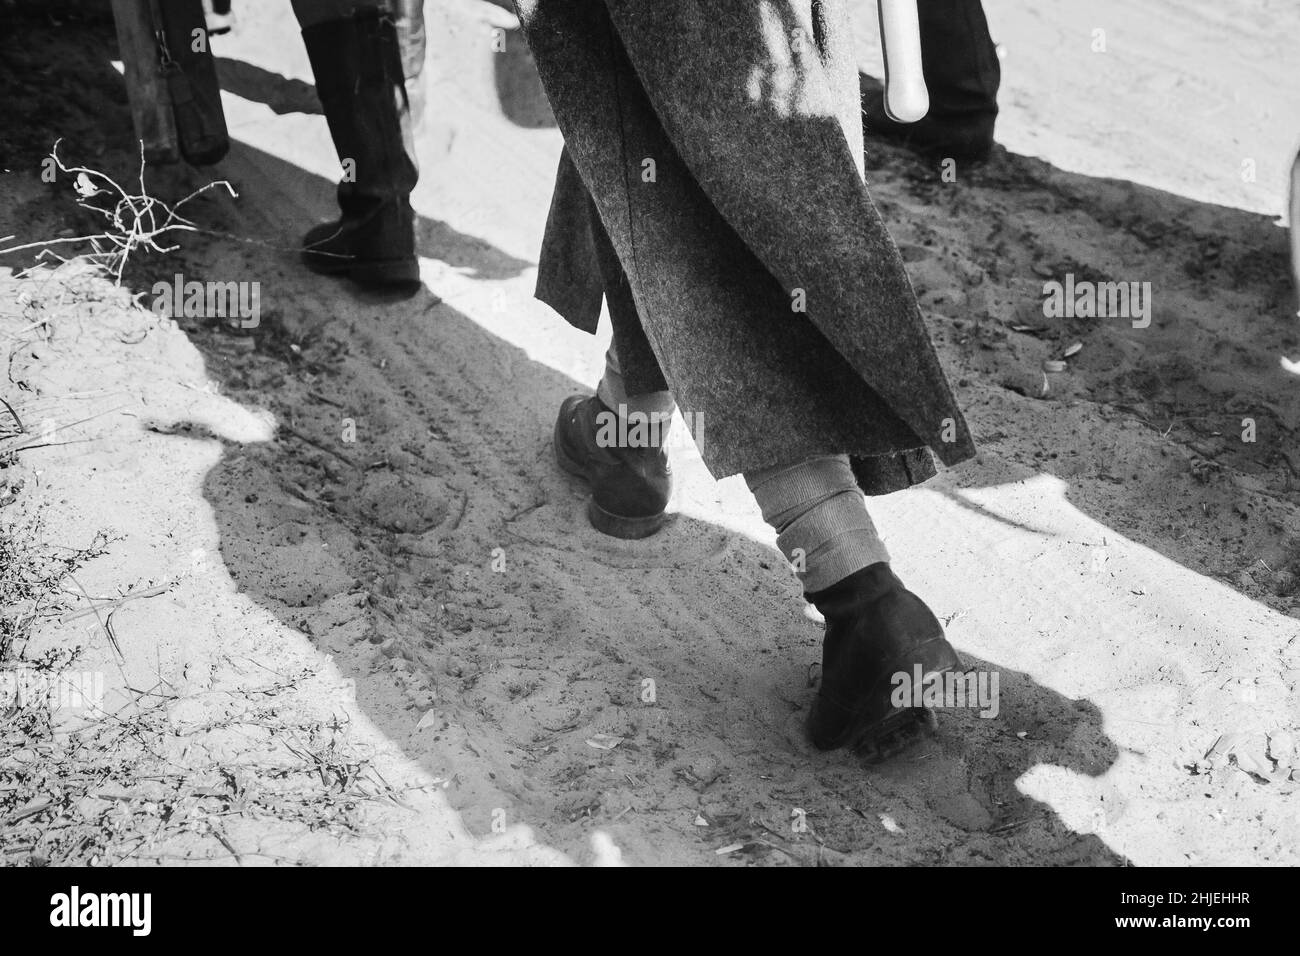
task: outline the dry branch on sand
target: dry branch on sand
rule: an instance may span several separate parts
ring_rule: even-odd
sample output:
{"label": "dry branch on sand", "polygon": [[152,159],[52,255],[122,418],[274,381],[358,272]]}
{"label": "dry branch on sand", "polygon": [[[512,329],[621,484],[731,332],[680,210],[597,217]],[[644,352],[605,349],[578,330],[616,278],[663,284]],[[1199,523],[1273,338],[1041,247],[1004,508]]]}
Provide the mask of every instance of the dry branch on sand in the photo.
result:
{"label": "dry branch on sand", "polygon": [[76,204],[104,219],[112,227],[103,232],[89,235],[42,240],[0,249],[0,256],[30,249],[41,249],[43,256],[53,244],[90,243],[92,251],[79,257],[105,269],[119,285],[127,262],[133,253],[142,248],[161,253],[176,251],[177,245],[160,245],[171,233],[199,231],[195,223],[181,215],[179,210],[194,198],[211,189],[223,186],[233,198],[238,195],[228,181],[222,180],[207,183],[173,204],[149,195],[144,184],[145,163],[142,143],[137,193],[129,193],[107,173],[85,166],[68,166],[58,155],[60,139],[55,142],[48,157],[61,173],[75,177]]}

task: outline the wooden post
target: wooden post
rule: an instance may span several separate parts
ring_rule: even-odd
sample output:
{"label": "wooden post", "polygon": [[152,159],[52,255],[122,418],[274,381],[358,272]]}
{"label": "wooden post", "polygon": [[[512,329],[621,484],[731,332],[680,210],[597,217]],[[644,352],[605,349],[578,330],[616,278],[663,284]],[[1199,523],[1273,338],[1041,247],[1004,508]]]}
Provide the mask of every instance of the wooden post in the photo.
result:
{"label": "wooden post", "polygon": [[169,92],[158,68],[158,48],[153,29],[148,0],[111,0],[136,139],[143,142],[145,162],[152,165],[176,163],[180,157]]}

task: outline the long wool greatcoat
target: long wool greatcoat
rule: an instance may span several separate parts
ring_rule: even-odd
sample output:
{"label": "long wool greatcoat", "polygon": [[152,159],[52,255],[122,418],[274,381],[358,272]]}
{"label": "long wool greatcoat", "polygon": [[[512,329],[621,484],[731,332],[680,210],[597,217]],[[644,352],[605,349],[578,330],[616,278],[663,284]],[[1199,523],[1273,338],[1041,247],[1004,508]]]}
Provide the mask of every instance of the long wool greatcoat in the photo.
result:
{"label": "long wool greatcoat", "polygon": [[928,448],[949,466],[974,455],[974,445],[930,343],[899,253],[870,198],[863,178],[861,105],[845,0],[516,0],[522,25],[565,143],[539,266],[538,295],[577,327],[595,332],[604,294],[630,394],[669,387],[683,411],[703,416],[702,457],[715,478],[827,454],[848,453],[864,492],[883,495],[934,475]]}

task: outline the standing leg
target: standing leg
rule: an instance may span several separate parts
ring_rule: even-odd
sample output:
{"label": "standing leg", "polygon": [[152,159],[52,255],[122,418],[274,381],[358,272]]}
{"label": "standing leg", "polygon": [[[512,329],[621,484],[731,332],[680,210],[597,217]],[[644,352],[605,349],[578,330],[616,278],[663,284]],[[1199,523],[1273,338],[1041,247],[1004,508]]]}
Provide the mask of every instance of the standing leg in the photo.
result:
{"label": "standing leg", "polygon": [[364,285],[403,288],[414,292],[420,281],[415,248],[414,213],[408,199],[418,176],[397,28],[391,13],[367,0],[294,0],[318,93],[345,174],[336,191],[342,217],[309,230],[304,241],[304,261],[313,271],[348,277]]}
{"label": "standing leg", "polygon": [[675,406],[640,326],[628,282],[593,205],[589,207],[590,226],[614,335],[606,356],[606,367],[595,396],[574,395],[562,402],[554,433],[554,447],[559,466],[590,483],[592,494],[587,515],[596,529],[617,538],[645,538],[662,528],[673,482],[665,448]]}

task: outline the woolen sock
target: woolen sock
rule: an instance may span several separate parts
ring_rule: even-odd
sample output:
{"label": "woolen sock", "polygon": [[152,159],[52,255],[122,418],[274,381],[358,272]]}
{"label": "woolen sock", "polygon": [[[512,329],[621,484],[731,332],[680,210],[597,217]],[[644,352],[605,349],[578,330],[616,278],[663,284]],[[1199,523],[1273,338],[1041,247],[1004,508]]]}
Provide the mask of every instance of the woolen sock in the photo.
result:
{"label": "woolen sock", "polygon": [[[670,391],[651,392],[633,396],[627,394],[617,354],[612,343],[606,353],[606,368],[597,389],[597,396],[605,406],[623,416],[633,412],[645,415],[648,422],[657,419],[670,421],[676,407]],[[661,433],[666,436],[668,427],[667,421]]]}
{"label": "woolen sock", "polygon": [[806,593],[820,591],[869,565],[891,560],[866,509],[865,498],[855,480],[846,455],[816,457],[801,462],[743,473],[746,481],[766,520],[778,533],[777,546],[795,569]]}

